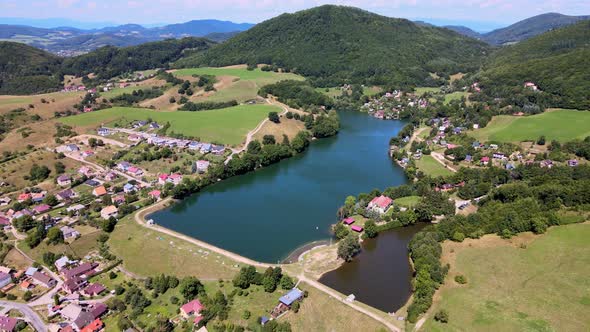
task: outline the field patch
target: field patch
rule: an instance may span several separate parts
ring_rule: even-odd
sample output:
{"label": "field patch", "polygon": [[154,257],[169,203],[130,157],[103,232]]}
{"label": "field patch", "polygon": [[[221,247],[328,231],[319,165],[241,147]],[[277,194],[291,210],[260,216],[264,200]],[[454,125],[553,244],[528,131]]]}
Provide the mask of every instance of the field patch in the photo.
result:
{"label": "field patch", "polygon": [[533,141],[544,135],[548,141],[555,140],[564,142],[576,139],[582,139],[590,135],[590,112],[584,111],[558,109],[549,111],[536,115],[524,117],[519,117],[504,115],[494,117],[490,123],[484,128],[469,133],[469,135],[481,141],[515,142],[526,141]]}
{"label": "field patch", "polygon": [[[494,235],[485,237],[479,240],[470,240],[463,243],[445,243],[443,257],[447,258],[451,265],[451,270],[444,286],[437,296],[437,301],[431,313],[444,309],[449,313],[449,324],[436,323],[430,316],[422,331],[588,331],[590,327],[590,318],[587,314],[590,309],[590,243],[590,223],[551,227],[546,234],[536,237],[527,232],[509,240],[503,240]],[[460,285],[454,282],[454,275],[465,275],[468,284]]]}
{"label": "field patch", "polygon": [[272,111],[281,111],[277,107],[269,105],[240,105],[234,107],[216,110],[196,112],[185,112],[181,111],[169,112],[160,112],[148,109],[123,107],[117,107],[78,115],[61,119],[60,121],[71,126],[84,127],[97,127],[101,125],[113,125],[118,121],[130,121],[151,119],[161,124],[170,123],[168,134],[172,132],[193,137],[198,137],[204,141],[235,145],[240,144],[248,132],[253,129]]}
{"label": "field patch", "polygon": [[428,155],[423,155],[421,159],[415,161],[417,168],[424,173],[433,177],[445,176],[453,174],[453,173],[438,162],[432,156]]}

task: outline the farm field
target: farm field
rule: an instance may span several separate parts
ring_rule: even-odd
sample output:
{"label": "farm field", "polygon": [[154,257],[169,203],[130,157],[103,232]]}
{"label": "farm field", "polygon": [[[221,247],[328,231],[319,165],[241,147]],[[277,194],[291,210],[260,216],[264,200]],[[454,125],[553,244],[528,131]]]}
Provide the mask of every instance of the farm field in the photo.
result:
{"label": "farm field", "polygon": [[417,167],[421,171],[433,177],[444,176],[450,175],[453,173],[447,169],[435,160],[432,156],[428,155],[423,155],[421,159],[415,161]]}
{"label": "farm field", "polygon": [[148,109],[123,107],[117,107],[78,115],[61,119],[60,121],[71,126],[82,127],[96,127],[102,124],[106,125],[113,124],[117,121],[122,120],[130,121],[151,119],[163,124],[170,121],[169,133],[173,132],[187,136],[198,137],[203,141],[216,142],[224,144],[237,145],[243,141],[247,133],[254,128],[272,111],[281,111],[276,107],[269,105],[242,105],[229,108],[198,112],[159,112]]}
{"label": "farm field", "polygon": [[[510,240],[503,240],[494,235],[477,240],[469,240],[462,243],[444,243],[443,258],[451,264],[451,269],[445,285],[439,293],[431,314],[443,309],[449,313],[449,322],[445,324],[438,323],[430,317],[421,330],[426,331],[588,331],[590,327],[590,318],[587,314],[590,309],[590,244],[587,240],[590,236],[590,223],[551,227],[546,234],[540,236],[524,233]],[[457,273],[466,276],[467,284],[459,285],[452,280]]]}
{"label": "farm field", "polygon": [[469,135],[481,141],[515,142],[526,141],[533,141],[537,139],[542,135],[546,136],[547,141],[556,140],[564,142],[576,139],[582,139],[590,135],[590,112],[560,109],[556,109],[547,111],[541,114],[524,117],[518,117],[505,115],[494,117],[490,123],[484,128],[474,131],[469,132]]}

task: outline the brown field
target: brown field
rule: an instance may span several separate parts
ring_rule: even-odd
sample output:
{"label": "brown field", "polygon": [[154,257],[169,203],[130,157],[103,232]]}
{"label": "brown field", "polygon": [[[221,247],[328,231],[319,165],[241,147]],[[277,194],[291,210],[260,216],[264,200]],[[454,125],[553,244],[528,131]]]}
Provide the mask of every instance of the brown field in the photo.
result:
{"label": "brown field", "polygon": [[[52,93],[27,96],[12,96],[6,95],[0,96],[0,114],[4,114],[16,108],[26,108],[29,115],[37,114],[44,119],[48,119],[53,117],[56,111],[60,112],[73,109],[73,105],[80,101],[83,97],[85,93],[83,92],[69,92],[65,93],[57,92]],[[40,99],[45,99],[47,103],[42,103]],[[34,108],[28,108],[29,104],[33,104]]]}
{"label": "brown field", "polygon": [[32,263],[32,261],[30,260],[17,250],[13,249],[8,252],[3,262],[3,264],[12,268],[16,270],[20,270],[28,268]]}

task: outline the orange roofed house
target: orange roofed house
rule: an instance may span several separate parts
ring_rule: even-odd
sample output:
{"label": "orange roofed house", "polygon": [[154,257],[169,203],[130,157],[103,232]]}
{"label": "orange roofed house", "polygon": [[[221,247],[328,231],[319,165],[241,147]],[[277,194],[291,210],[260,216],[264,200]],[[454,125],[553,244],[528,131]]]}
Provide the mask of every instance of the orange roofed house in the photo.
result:
{"label": "orange roofed house", "polygon": [[393,200],[386,196],[382,195],[378,197],[376,197],[368,204],[367,209],[376,212],[380,214],[384,214],[393,204]]}

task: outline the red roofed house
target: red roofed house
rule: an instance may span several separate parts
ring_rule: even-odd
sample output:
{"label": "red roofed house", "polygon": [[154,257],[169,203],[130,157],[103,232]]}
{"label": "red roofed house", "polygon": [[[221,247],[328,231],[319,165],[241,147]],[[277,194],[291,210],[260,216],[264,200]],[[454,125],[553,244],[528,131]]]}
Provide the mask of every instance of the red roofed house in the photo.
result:
{"label": "red roofed house", "polygon": [[487,156],[483,157],[482,157],[480,161],[480,163],[484,165],[488,165],[488,164],[490,160],[491,159]]}
{"label": "red roofed house", "polygon": [[163,173],[164,174],[160,174],[158,178],[158,183],[161,185],[165,185],[168,178],[168,175]]}
{"label": "red roofed house", "polygon": [[351,228],[353,231],[358,232],[359,232],[359,233],[363,231],[363,227],[356,225],[352,225]]}
{"label": "red roofed house", "polygon": [[355,221],[355,219],[353,218],[349,217],[343,220],[343,222],[344,224],[349,225],[353,224]]}
{"label": "red roofed house", "polygon": [[182,182],[183,176],[180,174],[174,173],[176,174],[172,174],[169,176],[167,181],[176,185],[180,184]]}
{"label": "red roofed house", "polygon": [[99,197],[105,195],[107,192],[105,187],[104,186],[100,186],[95,188],[94,188],[92,192],[93,195]]}
{"label": "red roofed house", "polygon": [[204,308],[204,307],[198,299],[189,302],[183,305],[180,309],[182,316],[186,319],[187,319],[192,316],[196,316],[195,319],[195,323],[198,323],[197,319],[200,317],[200,313]]}
{"label": "red roofed house", "polygon": [[33,207],[33,212],[36,214],[41,214],[47,212],[51,210],[51,206],[50,206],[46,204],[41,204]]}
{"label": "red roofed house", "polygon": [[133,166],[129,167],[127,170],[128,174],[129,173],[136,176],[140,176],[143,175],[143,170],[140,169],[140,168]]}
{"label": "red roofed house", "polygon": [[390,198],[383,195],[376,197],[368,204],[367,209],[374,211],[380,214],[384,214],[391,206],[393,204],[393,200]]}
{"label": "red roofed house", "polygon": [[90,285],[83,290],[83,294],[87,296],[94,296],[98,295],[106,290],[105,286],[99,283],[94,283]]}
{"label": "red roofed house", "polygon": [[154,191],[150,191],[148,194],[149,197],[155,199],[155,200],[159,200],[161,196],[161,191],[157,190],[152,190]]}
{"label": "red roofed house", "polygon": [[19,321],[15,318],[4,316],[0,316],[0,331],[5,331],[10,332],[14,331],[16,326],[18,322]]}
{"label": "red roofed house", "polygon": [[23,202],[28,200],[32,197],[30,193],[23,193],[19,195],[17,200],[19,201],[17,202]]}
{"label": "red roofed house", "polygon": [[95,332],[100,331],[103,327],[104,325],[100,318],[98,318],[80,330],[80,332]]}

